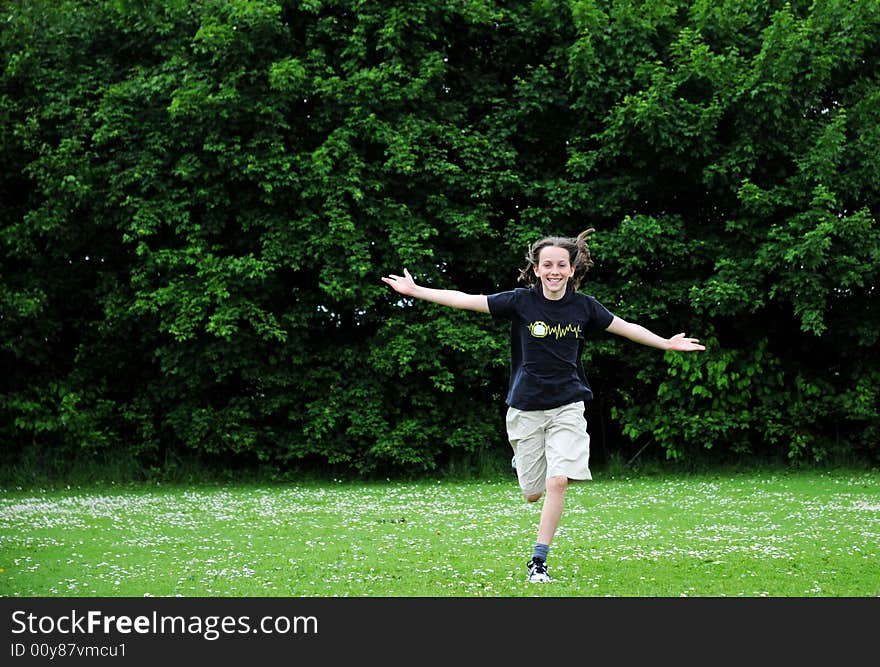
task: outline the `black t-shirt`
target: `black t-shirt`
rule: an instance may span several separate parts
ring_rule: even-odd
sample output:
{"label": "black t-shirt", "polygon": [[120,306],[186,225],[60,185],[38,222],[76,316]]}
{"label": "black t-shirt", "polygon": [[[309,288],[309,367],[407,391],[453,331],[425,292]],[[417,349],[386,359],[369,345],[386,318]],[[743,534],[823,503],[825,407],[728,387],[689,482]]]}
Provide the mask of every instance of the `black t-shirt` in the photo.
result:
{"label": "black t-shirt", "polygon": [[494,318],[511,320],[511,370],[509,390],[506,401],[509,406],[522,410],[542,410],[555,408],[573,402],[592,400],[592,393],[583,368],[581,357],[584,347],[586,334],[604,330],[610,325],[614,316],[593,297],[569,290],[561,300],[548,300],[539,285],[530,289],[520,288],[487,296],[489,311]]}

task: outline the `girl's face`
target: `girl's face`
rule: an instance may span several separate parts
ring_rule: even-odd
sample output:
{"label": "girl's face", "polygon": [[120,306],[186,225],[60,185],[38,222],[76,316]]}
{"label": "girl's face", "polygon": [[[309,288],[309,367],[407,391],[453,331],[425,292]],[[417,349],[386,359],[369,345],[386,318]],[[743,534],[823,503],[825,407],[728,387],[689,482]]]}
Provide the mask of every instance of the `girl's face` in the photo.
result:
{"label": "girl's face", "polygon": [[574,274],[574,268],[571,264],[568,251],[562,248],[553,246],[548,246],[541,249],[537,264],[533,269],[535,274],[541,281],[544,296],[549,299],[554,300],[560,299],[565,295],[568,281]]}

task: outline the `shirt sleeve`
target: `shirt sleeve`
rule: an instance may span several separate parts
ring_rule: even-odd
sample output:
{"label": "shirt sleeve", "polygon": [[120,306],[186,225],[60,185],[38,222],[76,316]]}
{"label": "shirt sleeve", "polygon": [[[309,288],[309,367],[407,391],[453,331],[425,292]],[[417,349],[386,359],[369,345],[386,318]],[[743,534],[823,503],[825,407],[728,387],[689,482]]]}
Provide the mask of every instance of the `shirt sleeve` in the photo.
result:
{"label": "shirt sleeve", "polygon": [[489,311],[492,317],[496,319],[511,319],[516,311],[516,290],[511,290],[503,292],[492,294],[487,297]]}
{"label": "shirt sleeve", "polygon": [[612,313],[592,296],[586,296],[586,302],[588,313],[588,328],[593,332],[604,331],[610,325],[614,317]]}

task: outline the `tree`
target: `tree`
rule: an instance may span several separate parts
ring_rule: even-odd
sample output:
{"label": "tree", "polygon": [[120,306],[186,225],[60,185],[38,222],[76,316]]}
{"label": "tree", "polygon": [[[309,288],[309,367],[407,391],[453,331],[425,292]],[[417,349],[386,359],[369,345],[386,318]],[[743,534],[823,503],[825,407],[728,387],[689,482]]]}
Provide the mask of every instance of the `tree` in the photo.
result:
{"label": "tree", "polygon": [[669,335],[685,330],[709,343],[707,353],[684,359],[601,337],[588,346],[587,367],[599,400],[589,409],[597,459],[617,450],[629,457],[651,443],[669,458],[775,456],[811,461],[845,454],[876,460],[880,372],[876,361],[878,236],[878,16],[868,0],[731,3],[674,0],[553,2],[214,1],[157,3],[67,0],[62,3],[3,2],[0,144],[7,159],[0,170],[0,364],[0,428],[9,461],[36,446],[56,461],[107,451],[161,467],[192,456],[231,466],[261,463],[281,468],[331,465],[354,472],[420,471],[506,452],[502,416],[507,377],[507,332],[485,316],[399,301],[378,278],[406,266],[426,284],[485,293],[512,288],[527,245],[541,235],[596,228],[593,271],[584,287],[614,311]]}

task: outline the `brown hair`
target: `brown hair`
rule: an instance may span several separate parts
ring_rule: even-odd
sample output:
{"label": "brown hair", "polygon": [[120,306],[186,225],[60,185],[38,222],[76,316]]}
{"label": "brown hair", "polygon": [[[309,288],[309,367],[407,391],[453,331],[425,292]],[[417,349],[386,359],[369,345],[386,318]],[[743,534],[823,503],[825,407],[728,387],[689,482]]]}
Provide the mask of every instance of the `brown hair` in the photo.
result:
{"label": "brown hair", "polygon": [[571,265],[575,268],[574,274],[569,282],[568,288],[574,290],[578,289],[585,274],[593,265],[587,241],[589,236],[596,231],[591,228],[582,232],[576,237],[560,237],[554,236],[542,238],[531,245],[525,257],[527,264],[520,271],[519,280],[531,287],[538,283],[538,279],[534,273],[534,268],[538,265],[541,249],[548,247],[559,247],[568,251]]}

